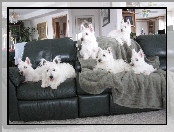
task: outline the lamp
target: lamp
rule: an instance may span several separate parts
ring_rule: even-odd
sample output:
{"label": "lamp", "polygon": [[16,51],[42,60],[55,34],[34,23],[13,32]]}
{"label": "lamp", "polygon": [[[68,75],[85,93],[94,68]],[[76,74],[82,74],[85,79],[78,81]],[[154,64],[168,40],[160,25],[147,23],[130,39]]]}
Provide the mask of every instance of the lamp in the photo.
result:
{"label": "lamp", "polygon": [[143,10],[142,11],[143,17],[146,18],[148,16],[149,12],[149,11],[145,9]]}
{"label": "lamp", "polygon": [[15,12],[14,13],[14,8],[13,11],[13,12],[9,14],[9,22],[11,23],[15,23],[13,24],[17,23],[19,18],[19,14]]}

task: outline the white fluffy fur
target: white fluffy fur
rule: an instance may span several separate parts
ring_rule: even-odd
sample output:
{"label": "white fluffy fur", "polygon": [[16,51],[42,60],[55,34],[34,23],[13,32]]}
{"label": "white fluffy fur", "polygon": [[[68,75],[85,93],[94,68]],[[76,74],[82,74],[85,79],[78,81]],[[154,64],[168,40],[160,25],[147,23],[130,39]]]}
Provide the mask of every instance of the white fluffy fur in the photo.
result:
{"label": "white fluffy fur", "polygon": [[154,69],[152,65],[147,64],[144,59],[144,54],[142,50],[140,49],[141,50],[137,53],[134,48],[132,51],[132,56],[130,65],[131,63],[132,67],[132,68],[135,74],[139,74],[142,73],[146,75],[148,75],[156,70],[157,69]]}
{"label": "white fluffy fur", "polygon": [[[72,65],[71,65],[67,63],[60,63],[60,61],[55,61],[56,57],[51,63],[47,63],[47,66],[46,64],[42,74],[42,83],[41,87],[44,88],[49,86],[53,89],[57,89],[58,86],[68,78],[75,78],[76,75],[75,70]],[[61,59],[56,58],[59,60]]]}
{"label": "white fluffy fur", "polygon": [[131,68],[132,67],[123,60],[124,59],[119,59],[115,60],[113,57],[113,55],[111,51],[111,48],[109,47],[108,46],[107,50],[102,50],[100,47],[99,50],[98,54],[97,65],[96,64],[95,69],[99,69],[98,68],[107,70],[108,71],[114,73],[118,73],[124,71],[129,71]]}
{"label": "white fluffy fur", "polygon": [[82,36],[81,40],[82,42],[82,47],[80,51],[80,55],[84,58],[82,59],[87,59],[91,57],[92,59],[96,59],[98,51],[98,44],[96,40],[96,38],[94,34],[94,30],[92,24],[89,24],[89,28],[85,28],[82,24],[81,26]]}
{"label": "white fluffy fur", "polygon": [[25,81],[23,82],[33,81],[34,82],[38,82],[40,79],[40,77],[38,73],[36,72],[35,71],[32,67],[32,63],[31,65],[30,60],[27,56],[25,62],[20,59],[17,61],[19,61],[18,68],[21,75],[25,76]]}
{"label": "white fluffy fur", "polygon": [[107,36],[108,37],[114,38],[122,45],[123,45],[125,41],[129,47],[131,44],[130,34],[131,32],[131,24],[128,18],[127,22],[124,22],[122,19],[121,23],[120,27],[121,26],[120,28],[122,29],[118,30],[114,30],[110,32]]}

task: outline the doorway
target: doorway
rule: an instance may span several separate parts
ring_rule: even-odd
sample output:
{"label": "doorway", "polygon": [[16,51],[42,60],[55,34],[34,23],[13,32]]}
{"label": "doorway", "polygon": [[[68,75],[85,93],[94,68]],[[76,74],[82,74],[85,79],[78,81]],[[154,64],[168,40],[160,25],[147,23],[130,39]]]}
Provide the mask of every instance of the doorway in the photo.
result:
{"label": "doorway", "polygon": [[63,15],[65,16],[60,16],[52,18],[53,33],[53,38],[61,38],[68,37],[67,32],[67,15]]}

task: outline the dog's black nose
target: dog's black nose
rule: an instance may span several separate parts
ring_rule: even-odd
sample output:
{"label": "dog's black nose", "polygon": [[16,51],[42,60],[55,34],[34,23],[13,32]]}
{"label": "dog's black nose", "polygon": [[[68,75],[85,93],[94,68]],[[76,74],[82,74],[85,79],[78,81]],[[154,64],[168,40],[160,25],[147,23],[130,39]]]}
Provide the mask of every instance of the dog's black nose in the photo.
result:
{"label": "dog's black nose", "polygon": [[20,75],[23,75],[23,71],[20,71]]}
{"label": "dog's black nose", "polygon": [[134,64],[132,63],[129,64],[132,66],[134,66]]}
{"label": "dog's black nose", "polygon": [[50,79],[53,79],[53,76],[50,76]]}
{"label": "dog's black nose", "polygon": [[99,59],[98,62],[101,62],[103,60]]}
{"label": "dog's black nose", "polygon": [[83,37],[82,39],[81,37],[81,41],[84,41]]}

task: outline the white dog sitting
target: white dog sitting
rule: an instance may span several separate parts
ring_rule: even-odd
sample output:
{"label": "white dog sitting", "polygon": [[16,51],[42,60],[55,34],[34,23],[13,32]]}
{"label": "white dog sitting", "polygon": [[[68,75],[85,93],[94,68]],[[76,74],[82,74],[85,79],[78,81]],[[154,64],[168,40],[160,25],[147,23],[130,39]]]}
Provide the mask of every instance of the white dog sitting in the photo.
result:
{"label": "white dog sitting", "polygon": [[39,74],[40,78],[40,81],[42,79],[42,75],[43,71],[45,68],[45,66],[50,62],[48,61],[43,58],[40,60],[39,66],[35,69],[35,72]]}
{"label": "white dog sitting", "polygon": [[147,64],[144,59],[144,54],[141,48],[140,51],[137,53],[134,48],[132,51],[132,56],[130,65],[131,63],[132,67],[132,71],[133,70],[135,74],[139,74],[142,73],[146,75],[148,75],[156,70],[157,69],[154,69],[152,65]]}
{"label": "white dog sitting", "polygon": [[49,86],[53,89],[57,89],[58,86],[62,83],[68,78],[75,78],[76,76],[75,70],[72,65],[71,65],[68,63],[60,63],[59,64],[60,60],[58,57],[54,59],[53,62],[49,63],[48,62],[46,66],[45,64],[45,70],[43,71],[42,78],[42,83],[41,87],[44,88]]}
{"label": "white dog sitting", "polygon": [[85,60],[91,57],[92,59],[96,59],[98,51],[98,44],[96,40],[96,38],[94,34],[94,30],[92,24],[89,24],[89,28],[85,28],[84,25],[81,25],[82,35],[81,42],[82,40],[82,47],[80,51],[80,54]]}
{"label": "white dog sitting", "polygon": [[25,77],[25,81],[23,82],[33,81],[34,82],[38,82],[40,79],[40,77],[38,73],[36,72],[35,71],[32,67],[32,65],[29,58],[27,56],[25,62],[20,59],[18,59],[19,62],[18,67],[20,74],[24,76]]}
{"label": "white dog sitting", "polygon": [[121,28],[120,30],[114,30],[110,32],[107,36],[108,37],[115,38],[119,43],[119,44],[123,45],[125,41],[129,47],[131,44],[130,34],[131,32],[131,24],[128,18],[127,22],[122,21],[124,20],[121,21],[121,26],[120,24]]}
{"label": "white dog sitting", "polygon": [[102,50],[100,47],[99,50],[98,54],[97,65],[95,66],[95,70],[99,68],[102,69],[104,69],[112,73],[118,73],[124,71],[129,71],[131,68],[131,66],[122,59],[117,59],[116,61],[113,57],[113,55],[111,51],[111,47],[108,47],[107,50]]}

